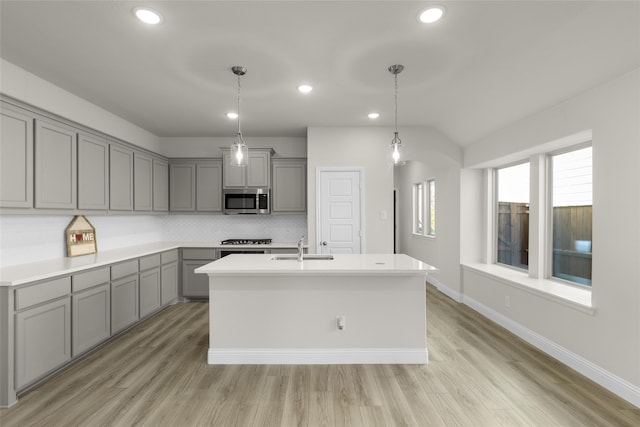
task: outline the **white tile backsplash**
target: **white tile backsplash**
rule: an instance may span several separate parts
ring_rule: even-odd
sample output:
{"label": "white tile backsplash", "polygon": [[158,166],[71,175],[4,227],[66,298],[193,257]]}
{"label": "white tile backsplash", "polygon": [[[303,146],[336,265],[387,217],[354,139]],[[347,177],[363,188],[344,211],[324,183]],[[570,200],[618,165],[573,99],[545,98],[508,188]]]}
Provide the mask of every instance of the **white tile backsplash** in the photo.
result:
{"label": "white tile backsplash", "polygon": [[[94,216],[88,215],[87,218],[96,229],[98,251],[102,251],[135,245],[163,241],[194,241],[211,242],[217,244],[222,240],[230,238],[271,238],[276,243],[295,242],[301,236],[307,233],[306,215],[166,215],[162,216],[146,215],[120,215]],[[0,215],[0,267],[21,264],[67,256],[64,236],[64,231],[74,216],[68,215]]]}
{"label": "white tile backsplash", "polygon": [[270,238],[277,243],[295,242],[303,235],[307,235],[307,221],[305,215],[217,215],[213,216],[185,215],[172,215],[162,217],[163,240],[170,241],[210,241],[216,243],[229,238]]}

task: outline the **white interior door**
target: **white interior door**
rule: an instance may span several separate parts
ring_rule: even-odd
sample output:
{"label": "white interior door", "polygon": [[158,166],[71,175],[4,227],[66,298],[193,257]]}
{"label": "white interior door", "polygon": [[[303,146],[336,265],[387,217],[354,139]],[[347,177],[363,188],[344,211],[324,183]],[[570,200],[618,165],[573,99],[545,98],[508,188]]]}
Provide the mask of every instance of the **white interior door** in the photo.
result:
{"label": "white interior door", "polygon": [[348,170],[320,170],[318,180],[319,187],[317,193],[319,197],[317,208],[317,217],[318,221],[317,230],[318,253],[347,254],[361,253],[362,240],[361,219],[361,191],[360,182],[362,173],[358,170],[350,169]]}

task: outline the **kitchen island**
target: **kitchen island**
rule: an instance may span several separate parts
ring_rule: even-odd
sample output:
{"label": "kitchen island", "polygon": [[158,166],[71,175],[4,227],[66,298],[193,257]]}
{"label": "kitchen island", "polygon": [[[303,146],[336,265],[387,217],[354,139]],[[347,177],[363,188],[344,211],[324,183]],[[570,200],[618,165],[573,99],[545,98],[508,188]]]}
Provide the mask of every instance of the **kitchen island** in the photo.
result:
{"label": "kitchen island", "polygon": [[210,322],[209,348],[207,358],[209,364],[366,364],[370,363],[423,364],[429,362],[426,338],[426,275],[438,269],[403,254],[335,254],[331,260],[317,259],[308,256],[301,262],[294,256],[280,257],[269,254],[237,254],[222,258],[197,269],[196,273],[209,274]]}

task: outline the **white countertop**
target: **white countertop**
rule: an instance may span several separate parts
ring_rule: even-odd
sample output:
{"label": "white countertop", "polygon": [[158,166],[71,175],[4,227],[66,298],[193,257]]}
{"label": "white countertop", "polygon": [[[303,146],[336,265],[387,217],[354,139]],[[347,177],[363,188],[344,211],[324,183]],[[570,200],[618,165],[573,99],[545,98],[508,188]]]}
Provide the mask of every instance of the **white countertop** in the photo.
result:
{"label": "white countertop", "polygon": [[158,242],[106,251],[99,251],[98,253],[76,257],[67,257],[0,268],[0,286],[15,286],[95,268],[178,248],[222,248],[234,250],[255,249],[274,249],[297,248],[296,243],[275,243],[264,245],[220,245],[220,242]]}
{"label": "white countertop", "polygon": [[212,276],[278,275],[287,274],[311,275],[315,274],[330,275],[360,275],[364,274],[387,275],[425,275],[437,271],[435,267],[403,254],[334,254],[334,260],[318,260],[308,259],[301,262],[295,260],[273,260],[274,254],[233,254],[210,263],[195,270],[196,273],[208,274]]}

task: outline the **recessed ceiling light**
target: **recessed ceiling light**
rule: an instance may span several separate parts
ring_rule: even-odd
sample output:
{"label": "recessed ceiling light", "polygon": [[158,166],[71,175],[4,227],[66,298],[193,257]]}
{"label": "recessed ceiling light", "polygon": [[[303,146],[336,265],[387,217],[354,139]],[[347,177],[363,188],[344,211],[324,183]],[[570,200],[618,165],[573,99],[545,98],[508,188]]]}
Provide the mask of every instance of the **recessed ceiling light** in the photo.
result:
{"label": "recessed ceiling light", "polygon": [[370,119],[377,119],[379,117],[379,113],[373,112],[371,113],[369,113],[368,116]]}
{"label": "recessed ceiling light", "polygon": [[312,86],[305,84],[303,84],[298,86],[298,90],[303,93],[308,93],[312,91],[313,90]]}
{"label": "recessed ceiling light", "polygon": [[234,112],[228,112],[227,114],[226,112],[226,117],[230,119],[236,119],[238,118],[238,114]]}
{"label": "recessed ceiling light", "polygon": [[419,13],[418,18],[420,22],[425,23],[433,23],[439,20],[443,17],[445,11],[442,6],[430,6],[429,8],[425,9]]}
{"label": "recessed ceiling light", "polygon": [[155,25],[163,22],[163,18],[160,13],[151,9],[142,7],[138,7],[133,9],[135,16],[141,21],[148,24]]}

